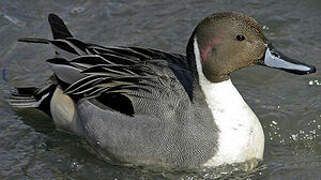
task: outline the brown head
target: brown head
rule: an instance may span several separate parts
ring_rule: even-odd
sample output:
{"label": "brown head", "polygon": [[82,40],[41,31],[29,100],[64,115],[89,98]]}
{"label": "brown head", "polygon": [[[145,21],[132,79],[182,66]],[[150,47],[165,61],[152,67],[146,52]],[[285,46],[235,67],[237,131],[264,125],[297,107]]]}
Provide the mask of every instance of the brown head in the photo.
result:
{"label": "brown head", "polygon": [[[209,16],[202,20],[196,28],[192,37],[193,41],[197,41],[203,73],[208,80],[212,82],[218,82],[229,79],[229,74],[234,71],[251,65],[260,64],[289,71],[298,74],[305,74],[314,72],[315,68],[288,58],[284,58],[280,59],[283,55],[277,51],[267,40],[263,34],[262,30],[256,20],[250,17],[240,13],[225,12],[223,13],[217,13]],[[279,58],[282,62],[281,68],[273,62],[273,66],[269,64],[271,60],[275,60],[275,58]],[[189,52],[191,49],[187,48]],[[288,64],[284,64],[285,61]],[[294,64],[297,66],[292,66]]]}

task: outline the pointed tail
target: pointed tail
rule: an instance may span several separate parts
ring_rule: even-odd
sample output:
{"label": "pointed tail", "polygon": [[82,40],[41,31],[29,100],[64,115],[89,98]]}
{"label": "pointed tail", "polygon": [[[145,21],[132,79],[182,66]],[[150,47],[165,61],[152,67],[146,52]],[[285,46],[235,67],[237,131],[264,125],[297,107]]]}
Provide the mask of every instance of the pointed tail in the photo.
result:
{"label": "pointed tail", "polygon": [[[70,38],[74,37],[72,35],[61,18],[58,16],[54,14],[49,14],[48,17],[48,21],[50,25],[53,37],[53,39],[63,39]],[[34,43],[49,44],[51,41],[47,39],[39,38],[22,38],[18,39],[19,42]]]}
{"label": "pointed tail", "polygon": [[42,88],[28,87],[18,88],[14,88],[16,89],[12,90],[11,95],[8,101],[11,106],[20,109],[33,107],[31,108],[37,108],[41,110],[50,116],[51,116],[50,111],[50,101],[52,97],[54,91],[56,87],[56,85],[52,84]]}
{"label": "pointed tail", "polygon": [[55,39],[64,39],[73,37],[72,35],[61,18],[54,14],[49,14],[48,17],[48,21],[50,25],[52,32],[54,40]]}

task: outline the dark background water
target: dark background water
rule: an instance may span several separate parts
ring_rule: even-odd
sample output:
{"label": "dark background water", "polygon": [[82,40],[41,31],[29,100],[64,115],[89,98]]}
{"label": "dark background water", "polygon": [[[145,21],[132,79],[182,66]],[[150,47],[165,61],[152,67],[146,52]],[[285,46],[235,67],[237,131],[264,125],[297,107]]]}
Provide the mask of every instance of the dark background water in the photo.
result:
{"label": "dark background water", "polygon": [[[181,176],[174,174],[157,175],[134,168],[128,168],[113,166],[101,161],[86,151],[81,142],[76,138],[54,130],[50,127],[37,129],[34,125],[43,124],[44,118],[37,116],[31,116],[29,120],[18,115],[12,110],[6,101],[11,86],[28,86],[44,83],[51,72],[43,59],[52,56],[53,52],[46,46],[32,45],[27,45],[16,42],[17,38],[24,37],[39,37],[50,38],[50,32],[46,18],[49,13],[53,12],[61,16],[75,35],[82,40],[108,45],[136,45],[157,48],[176,52],[185,53],[185,45],[195,25],[204,17],[214,12],[225,11],[239,11],[255,17],[263,26],[266,35],[279,50],[292,57],[314,65],[320,70],[321,64],[321,0],[267,0],[263,1],[255,0],[204,0],[198,1],[194,0],[160,1],[152,0],[124,1],[114,0],[108,1],[86,0],[53,1],[43,0],[1,0],[0,5],[0,67],[2,72],[0,76],[0,143],[0,179],[161,179],[165,178],[172,179],[184,178],[193,179],[188,175]],[[248,179],[321,179],[321,82],[320,71],[314,74],[306,76],[299,76],[261,67],[252,67],[232,74],[233,81],[260,119],[264,129],[266,141],[266,146],[262,168],[253,175],[249,175]],[[27,126],[23,120],[32,124]]]}

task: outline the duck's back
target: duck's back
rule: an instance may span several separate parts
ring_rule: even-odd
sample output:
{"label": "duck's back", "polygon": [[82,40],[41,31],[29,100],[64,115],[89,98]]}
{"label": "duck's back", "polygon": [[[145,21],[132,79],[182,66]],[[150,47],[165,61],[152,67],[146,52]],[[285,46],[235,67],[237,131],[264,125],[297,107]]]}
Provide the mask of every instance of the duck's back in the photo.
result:
{"label": "duck's back", "polygon": [[[65,50],[67,49],[72,57],[68,59],[62,56],[47,60],[54,71],[55,82],[64,92],[75,100],[94,98],[102,104],[114,110],[128,115],[145,114],[152,114],[156,116],[160,116],[165,113],[171,113],[181,101],[189,105],[192,88],[192,74],[188,66],[185,55],[171,54],[157,50],[134,47],[103,47],[91,44],[86,44],[86,47],[80,47],[75,43],[75,39],[68,39],[60,39],[52,41],[54,45],[61,43],[58,47]],[[86,43],[81,42],[83,46]],[[72,53],[78,51],[78,54]]]}

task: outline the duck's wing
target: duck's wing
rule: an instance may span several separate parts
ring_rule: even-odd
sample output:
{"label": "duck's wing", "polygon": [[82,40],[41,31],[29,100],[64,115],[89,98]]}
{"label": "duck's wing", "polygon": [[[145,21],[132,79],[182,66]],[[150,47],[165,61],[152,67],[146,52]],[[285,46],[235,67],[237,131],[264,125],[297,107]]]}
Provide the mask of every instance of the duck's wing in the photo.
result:
{"label": "duck's wing", "polygon": [[[117,110],[125,109],[124,113],[129,114],[133,113],[134,106],[144,112],[143,108],[139,108],[140,104],[132,101],[139,101],[134,98],[145,99],[152,99],[162,95],[163,90],[171,94],[178,91],[183,94],[178,97],[187,97],[191,94],[192,75],[186,57],[182,55],[169,53],[155,49],[136,47],[120,47],[112,46],[106,47],[94,44],[83,42],[73,38],[63,22],[58,16],[51,14],[49,20],[53,33],[54,40],[26,38],[19,40],[25,42],[52,44],[59,49],[56,51],[57,57],[47,60],[51,66],[58,83],[63,89],[65,93],[77,99],[85,98],[90,99],[95,98],[107,106]],[[119,107],[112,101],[122,99],[124,103]]]}

